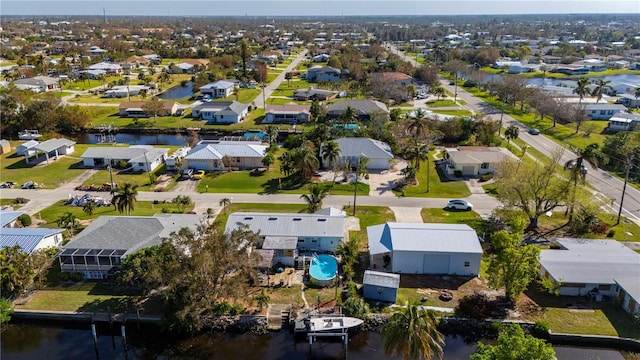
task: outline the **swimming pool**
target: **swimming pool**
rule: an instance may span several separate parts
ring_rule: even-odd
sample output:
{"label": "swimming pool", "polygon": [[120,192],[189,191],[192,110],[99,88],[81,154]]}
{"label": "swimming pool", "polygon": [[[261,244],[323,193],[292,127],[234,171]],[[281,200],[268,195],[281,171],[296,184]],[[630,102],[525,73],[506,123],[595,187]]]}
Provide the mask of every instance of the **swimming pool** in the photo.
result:
{"label": "swimming pool", "polygon": [[329,255],[317,255],[312,258],[310,265],[309,273],[311,278],[314,279],[317,284],[321,286],[327,286],[331,284],[335,278],[337,274],[337,260],[333,256]]}

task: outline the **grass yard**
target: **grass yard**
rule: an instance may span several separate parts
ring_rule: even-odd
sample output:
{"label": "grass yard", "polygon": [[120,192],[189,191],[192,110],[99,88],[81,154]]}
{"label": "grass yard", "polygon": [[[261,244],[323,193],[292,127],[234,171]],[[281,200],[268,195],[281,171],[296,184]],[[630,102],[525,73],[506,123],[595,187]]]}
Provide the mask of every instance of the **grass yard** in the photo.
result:
{"label": "grass yard", "polygon": [[424,223],[434,223],[457,224],[466,224],[475,229],[479,229],[479,226],[482,219],[479,214],[473,211],[454,211],[437,208],[422,208],[421,213],[422,219]]}
{"label": "grass yard", "polygon": [[[85,170],[82,166],[82,161],[79,157],[86,149],[86,145],[76,144],[74,153],[69,156],[63,156],[54,161],[50,160],[50,164],[39,165],[27,164],[22,156],[18,157],[15,151],[0,155],[0,182],[10,181],[20,185],[28,181],[33,181],[39,184],[44,188],[49,189],[56,188],[82,174]],[[35,161],[33,158],[29,161]],[[43,155],[39,158],[43,159]]]}
{"label": "grass yard", "polygon": [[432,197],[437,198],[441,197],[456,198],[466,197],[470,195],[468,188],[464,182],[460,181],[449,181],[443,176],[439,176],[439,167],[438,169],[432,160],[429,164],[430,168],[429,183],[429,192],[427,192],[427,183],[426,164],[424,164],[418,172],[417,177],[418,185],[406,186],[400,191],[394,190],[397,196],[402,196],[404,189],[404,196],[411,197]]}
{"label": "grass yard", "polygon": [[439,114],[456,116],[461,117],[469,117],[473,115],[470,111],[466,110],[439,110],[435,109],[437,110],[433,110],[433,112]]}
{"label": "grass yard", "polygon": [[455,107],[459,106],[452,100],[448,99],[444,99],[442,100],[431,100],[426,102],[426,106],[429,107],[433,108],[442,107]]}
{"label": "grass yard", "polygon": [[260,93],[262,89],[255,88],[257,89],[249,89],[241,88],[238,92],[238,100],[233,94],[225,98],[216,99],[216,101],[237,101],[241,103],[249,104],[254,101],[254,100]]}
{"label": "grass yard", "polygon": [[[367,227],[370,226],[382,224],[388,222],[396,222],[395,215],[392,210],[387,207],[377,206],[356,206],[356,216],[359,220],[360,224],[360,232],[351,231],[350,238],[357,237],[361,246],[367,247]],[[349,207],[345,207],[344,209],[350,217],[353,213],[353,206]]]}

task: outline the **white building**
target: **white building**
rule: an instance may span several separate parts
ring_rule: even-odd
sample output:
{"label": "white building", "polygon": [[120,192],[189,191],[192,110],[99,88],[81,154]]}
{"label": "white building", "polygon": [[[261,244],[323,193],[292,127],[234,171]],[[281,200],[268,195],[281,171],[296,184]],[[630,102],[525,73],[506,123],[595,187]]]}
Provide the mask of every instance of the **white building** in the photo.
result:
{"label": "white building", "polygon": [[58,246],[62,243],[63,237],[62,233],[66,229],[52,228],[3,228],[0,232],[0,248],[19,246],[25,253],[29,254],[34,251]]}

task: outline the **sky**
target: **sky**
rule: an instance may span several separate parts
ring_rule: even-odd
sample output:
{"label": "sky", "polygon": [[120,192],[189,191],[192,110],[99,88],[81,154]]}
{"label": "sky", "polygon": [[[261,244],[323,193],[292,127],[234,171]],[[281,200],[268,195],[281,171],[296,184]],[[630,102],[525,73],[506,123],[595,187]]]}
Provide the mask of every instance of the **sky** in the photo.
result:
{"label": "sky", "polygon": [[299,16],[410,15],[477,15],[510,14],[614,13],[625,14],[640,14],[640,0],[490,0],[405,0],[393,1],[371,0],[331,0],[327,1],[307,0],[226,0],[181,0],[167,1],[145,0],[122,1],[118,0],[68,0],[64,1],[52,0],[47,1],[31,0],[0,0],[0,15],[35,15],[39,16],[90,15],[101,15],[104,7],[107,16],[137,15],[156,16]]}

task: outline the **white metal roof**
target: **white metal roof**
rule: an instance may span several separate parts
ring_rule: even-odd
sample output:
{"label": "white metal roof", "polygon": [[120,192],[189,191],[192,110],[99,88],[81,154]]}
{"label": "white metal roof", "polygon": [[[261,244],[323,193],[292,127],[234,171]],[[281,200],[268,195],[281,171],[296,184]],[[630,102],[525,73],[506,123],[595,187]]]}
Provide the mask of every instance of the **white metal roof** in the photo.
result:
{"label": "white metal roof", "polygon": [[76,144],[76,142],[68,139],[60,138],[55,138],[53,139],[49,139],[33,147],[36,149],[45,152],[51,152],[59,148],[72,146]]}
{"label": "white metal roof", "polygon": [[464,224],[442,224],[420,223],[401,223],[389,222],[384,224],[367,227],[370,255],[380,254],[395,251],[413,251],[459,253],[483,253],[477,234],[472,228]]}
{"label": "white metal roof", "polygon": [[613,240],[569,239],[564,239],[554,239],[557,243],[561,245],[563,249],[556,249],[542,250],[540,256],[540,264],[556,281],[567,283],[586,283],[613,284],[615,279],[634,275],[636,279],[640,279],[640,255],[618,241]]}
{"label": "white metal roof", "polygon": [[39,244],[42,240],[50,236],[63,232],[65,229],[55,228],[2,228],[0,231],[0,248],[19,246],[25,253],[30,254]]}
{"label": "white metal roof", "polygon": [[261,213],[237,212],[230,215],[227,221],[225,232],[229,232],[238,228],[239,223],[247,225],[251,231],[260,232],[260,236],[284,236],[307,237],[344,237],[344,228],[345,216],[329,216],[313,214],[277,213]]}

